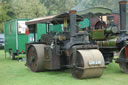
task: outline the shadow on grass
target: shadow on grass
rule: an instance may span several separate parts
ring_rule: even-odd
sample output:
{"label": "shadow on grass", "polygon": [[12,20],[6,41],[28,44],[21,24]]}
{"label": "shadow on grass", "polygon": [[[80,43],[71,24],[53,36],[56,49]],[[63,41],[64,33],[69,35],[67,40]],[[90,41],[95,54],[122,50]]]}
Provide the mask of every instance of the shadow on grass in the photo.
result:
{"label": "shadow on grass", "polygon": [[68,69],[64,70],[56,70],[52,71],[48,71],[47,70],[48,74],[53,75],[60,75],[67,74],[65,75],[71,74],[71,71]]}

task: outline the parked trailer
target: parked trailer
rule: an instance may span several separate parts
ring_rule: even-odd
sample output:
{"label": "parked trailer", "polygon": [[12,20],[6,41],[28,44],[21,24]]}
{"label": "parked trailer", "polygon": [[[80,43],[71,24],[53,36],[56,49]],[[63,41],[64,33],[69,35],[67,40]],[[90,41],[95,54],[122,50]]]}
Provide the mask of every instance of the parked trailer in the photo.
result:
{"label": "parked trailer", "polygon": [[[16,20],[12,20],[4,23],[5,39],[5,46],[4,50],[5,48],[5,53],[8,52],[9,52],[10,56],[11,59],[14,60],[16,55],[23,54],[25,54],[25,43],[33,42],[34,40],[34,35],[30,33],[27,37],[27,35],[25,35],[25,30],[26,32],[27,26],[25,25],[25,21],[31,20],[29,19],[14,19]],[[41,27],[46,27],[46,24],[37,24],[37,31],[35,35],[37,37],[35,38],[37,42],[38,39],[40,39],[41,35],[46,33],[46,32],[45,28],[44,30],[39,30],[43,28]]]}

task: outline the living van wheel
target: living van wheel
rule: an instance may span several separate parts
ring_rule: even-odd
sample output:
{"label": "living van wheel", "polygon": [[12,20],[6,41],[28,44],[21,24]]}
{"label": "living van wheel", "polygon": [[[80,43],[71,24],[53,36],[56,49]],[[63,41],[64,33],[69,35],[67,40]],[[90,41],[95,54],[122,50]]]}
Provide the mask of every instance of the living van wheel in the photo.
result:
{"label": "living van wheel", "polygon": [[10,59],[13,60],[15,60],[15,53],[14,55],[13,50],[9,50]]}

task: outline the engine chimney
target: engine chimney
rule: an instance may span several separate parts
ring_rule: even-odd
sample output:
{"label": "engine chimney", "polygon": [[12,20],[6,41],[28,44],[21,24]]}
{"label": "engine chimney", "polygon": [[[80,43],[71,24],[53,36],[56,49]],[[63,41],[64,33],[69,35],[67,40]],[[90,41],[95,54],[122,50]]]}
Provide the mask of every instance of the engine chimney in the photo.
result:
{"label": "engine chimney", "polygon": [[120,30],[123,31],[128,31],[128,1],[126,1],[128,0],[119,2],[120,4],[120,27],[121,25]]}
{"label": "engine chimney", "polygon": [[71,36],[74,36],[75,35],[77,31],[76,26],[76,11],[74,10],[72,10],[68,13],[70,13],[70,27],[71,31],[70,29]]}

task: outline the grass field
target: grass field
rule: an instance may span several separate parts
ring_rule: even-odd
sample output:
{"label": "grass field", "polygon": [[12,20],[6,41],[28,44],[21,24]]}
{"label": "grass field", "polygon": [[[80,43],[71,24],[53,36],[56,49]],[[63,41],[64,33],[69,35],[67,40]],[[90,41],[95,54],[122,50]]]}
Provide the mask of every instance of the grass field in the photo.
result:
{"label": "grass field", "polygon": [[34,73],[30,71],[26,66],[25,68],[25,61],[21,62],[19,62],[16,60],[14,61],[10,60],[8,56],[7,56],[6,60],[4,56],[4,51],[0,51],[0,85],[128,85],[128,74],[127,74],[120,72],[120,68],[119,68],[118,64],[113,63],[108,66],[107,65],[107,70],[106,68],[104,74],[101,78],[87,79],[82,80],[78,80],[74,78],[73,78],[69,70],[65,71],[51,72],[46,72]]}

